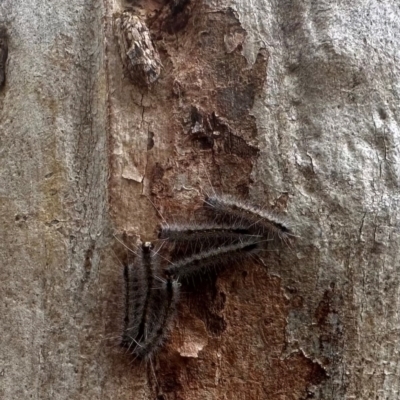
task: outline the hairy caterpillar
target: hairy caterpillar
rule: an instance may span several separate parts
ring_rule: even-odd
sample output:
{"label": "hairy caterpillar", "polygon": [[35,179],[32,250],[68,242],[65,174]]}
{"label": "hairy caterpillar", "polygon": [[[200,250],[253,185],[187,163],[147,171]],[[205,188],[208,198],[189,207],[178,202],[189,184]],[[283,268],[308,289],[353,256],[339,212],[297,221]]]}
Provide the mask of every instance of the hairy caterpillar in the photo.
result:
{"label": "hairy caterpillar", "polygon": [[151,251],[153,247],[151,243],[147,242],[142,244],[141,248],[135,262],[127,264],[124,268],[125,292],[125,306],[124,331],[122,337],[121,345],[130,348],[135,341],[137,341],[143,331],[147,312],[146,307],[150,300],[150,292],[149,288],[153,286],[154,264],[151,259]]}
{"label": "hairy caterpillar", "polygon": [[197,273],[203,272],[213,268],[215,269],[224,266],[236,264],[243,261],[247,258],[261,249],[261,242],[258,242],[254,240],[243,241],[233,244],[210,249],[206,251],[203,251],[181,259],[166,268],[167,275],[172,276],[180,280],[186,280]]}
{"label": "hairy caterpillar", "polygon": [[[154,324],[153,316],[154,314],[154,309],[157,305],[157,301],[160,296],[159,290],[154,290],[156,276],[160,273],[159,259],[157,255],[152,256],[153,245],[149,242],[145,242],[142,246],[142,257],[138,261],[142,263],[142,268],[144,268],[146,293],[145,300],[143,306],[143,312],[141,321],[138,328],[137,337],[139,341],[142,338],[146,338],[148,333],[151,329],[152,324]],[[132,296],[135,301],[137,296]]]}
{"label": "hairy caterpillar", "polygon": [[157,292],[151,296],[153,296],[153,300],[158,300],[153,303],[152,307],[149,307],[150,314],[148,320],[150,323],[144,333],[142,340],[138,342],[138,345],[135,349],[134,354],[140,358],[149,358],[161,347],[170,329],[176,313],[176,307],[179,299],[180,285],[177,280],[173,280],[170,276],[165,280],[160,279],[161,287],[157,288],[155,287],[151,290]]}
{"label": "hairy caterpillar", "polygon": [[290,238],[294,236],[288,223],[287,218],[275,212],[250,206],[229,196],[214,195],[206,197],[204,204],[207,209],[211,210],[217,222],[228,223],[238,223],[244,226],[251,232],[257,235],[262,235],[269,238],[277,236],[283,241],[287,242]]}
{"label": "hairy caterpillar", "polygon": [[249,229],[243,224],[214,224],[211,223],[207,224],[180,224],[162,225],[159,235],[159,239],[169,239],[173,241],[195,241],[201,238],[207,238],[210,236],[215,237],[219,236],[226,237],[240,235],[251,235]]}
{"label": "hairy caterpillar", "polygon": [[121,340],[121,345],[130,348],[134,339],[138,337],[138,329],[143,313],[144,306],[146,299],[145,271],[135,263],[131,263],[124,266],[125,302],[124,328]]}
{"label": "hairy caterpillar", "polygon": [[141,249],[134,263],[129,264],[124,267],[125,291],[125,309],[124,328],[121,341],[121,345],[128,348],[131,354],[139,358],[148,358],[154,353],[163,341],[173,320],[179,295],[179,283],[171,278],[165,280],[159,277],[161,270],[158,254],[153,251],[153,246],[149,241],[142,244]]}
{"label": "hairy caterpillar", "polygon": [[183,224],[163,225],[160,230],[159,235],[159,239],[165,239],[174,245],[174,254],[182,255],[186,255],[194,252],[201,251],[214,247],[232,244],[244,241],[253,240],[253,241],[260,240],[262,236],[252,234],[244,225],[236,224],[215,224],[211,223],[205,224],[193,224]]}

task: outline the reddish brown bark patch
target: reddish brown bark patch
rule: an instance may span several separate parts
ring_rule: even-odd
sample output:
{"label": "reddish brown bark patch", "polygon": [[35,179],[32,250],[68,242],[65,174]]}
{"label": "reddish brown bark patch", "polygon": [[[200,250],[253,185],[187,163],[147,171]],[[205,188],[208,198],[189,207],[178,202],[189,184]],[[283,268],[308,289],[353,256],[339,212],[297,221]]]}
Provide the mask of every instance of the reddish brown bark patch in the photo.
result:
{"label": "reddish brown bark patch", "polygon": [[[180,310],[180,330],[184,333],[186,320],[201,319],[206,329],[203,334],[209,337],[194,336],[185,339],[204,346],[196,355],[183,357],[180,351],[179,337],[174,334],[165,351],[160,354],[157,371],[162,393],[169,399],[173,392],[173,398],[182,399],[193,399],[204,398],[210,395],[214,398],[256,399],[261,398],[292,399],[306,398],[313,391],[312,386],[321,383],[326,377],[325,370],[299,351],[289,356],[284,356],[286,321],[291,306],[281,290],[280,279],[270,276],[263,267],[250,264],[234,270],[226,270],[219,278],[212,294],[204,292],[203,299],[212,296],[217,300],[213,311],[222,317],[227,327],[216,335],[204,314],[198,312],[198,307],[191,308],[189,301]],[[205,299],[204,307],[211,307]]]}
{"label": "reddish brown bark patch", "polygon": [[[268,53],[261,49],[254,65],[250,65],[241,53],[246,34],[232,9],[219,11],[211,10],[200,2],[182,2],[164,6],[148,23],[164,68],[158,81],[151,90],[140,92],[128,82],[112,88],[114,97],[125,94],[125,101],[136,101],[142,109],[142,120],[129,125],[123,141],[119,131],[112,132],[120,146],[111,159],[110,207],[117,230],[137,233],[143,238],[150,232],[155,233],[158,217],[141,193],[148,194],[167,220],[188,221],[200,206],[205,191],[217,190],[245,197],[249,190],[253,165],[258,156],[258,132],[255,118],[251,113],[254,103],[263,90],[267,73]],[[270,276],[264,267],[250,262],[235,269],[228,269],[193,288],[182,288],[182,296],[177,325],[166,346],[154,360],[159,398],[182,399],[223,398],[232,399],[305,399],[309,387],[325,378],[325,371],[300,351],[286,355],[286,320],[293,305],[284,296],[279,278]],[[285,208],[287,195],[277,201],[277,209]],[[119,109],[111,109],[111,115],[118,122],[113,126],[118,126]],[[119,152],[129,161],[126,167],[118,157]],[[129,104],[118,99],[114,102],[129,109]],[[280,262],[277,255],[270,263]]]}
{"label": "reddish brown bark patch", "polygon": [[[265,50],[261,50],[254,65],[249,65],[242,53],[242,44],[247,35],[231,8],[216,12],[199,2],[169,2],[160,10],[154,10],[154,3],[150,6],[152,18],[148,18],[147,23],[151,32],[154,45],[159,53],[164,67],[157,83],[148,89],[137,87],[127,79],[121,81],[113,77],[110,90],[112,94],[110,112],[113,151],[111,158],[110,201],[112,215],[119,231],[134,231],[141,223],[144,231],[149,232],[151,228],[144,219],[143,206],[147,211],[151,208],[145,205],[145,199],[138,198],[138,192],[155,195],[154,201],[162,210],[166,209],[182,216],[182,208],[189,210],[199,203],[199,196],[194,192],[177,200],[177,192],[183,187],[196,189],[199,194],[208,184],[207,171],[213,186],[226,192],[247,194],[253,164],[258,156],[258,136],[256,122],[251,112],[256,97],[262,92],[266,74],[268,56]],[[138,107],[142,109],[142,120],[137,120]],[[161,203],[156,200],[161,198],[165,200]],[[142,188],[148,181],[149,187]]]}
{"label": "reddish brown bark patch", "polygon": [[[212,184],[227,191],[249,185],[249,176],[254,162],[258,155],[258,145],[256,121],[251,112],[256,97],[262,90],[266,77],[267,53],[261,49],[254,66],[250,66],[241,51],[246,35],[233,11],[229,9],[218,12],[212,11],[199,2],[183,2],[181,8],[174,14],[168,5],[150,24],[156,43],[164,57],[165,73],[160,82],[167,91],[168,113],[174,122],[171,133],[166,127],[166,134],[180,154],[186,154],[182,158],[175,153],[173,164],[169,158],[169,175],[173,180],[180,174],[186,176],[191,185],[196,184],[196,177],[201,176],[206,183],[205,169],[198,171],[202,164],[208,165]],[[174,18],[181,18],[184,13],[186,22],[178,30],[174,24]],[[226,165],[237,171],[238,165],[243,173],[227,176]],[[160,184],[154,181],[153,193],[163,197],[168,193],[158,191]],[[170,181],[164,187],[176,186]],[[168,197],[175,195],[169,191]],[[175,26],[171,35],[171,26]]]}

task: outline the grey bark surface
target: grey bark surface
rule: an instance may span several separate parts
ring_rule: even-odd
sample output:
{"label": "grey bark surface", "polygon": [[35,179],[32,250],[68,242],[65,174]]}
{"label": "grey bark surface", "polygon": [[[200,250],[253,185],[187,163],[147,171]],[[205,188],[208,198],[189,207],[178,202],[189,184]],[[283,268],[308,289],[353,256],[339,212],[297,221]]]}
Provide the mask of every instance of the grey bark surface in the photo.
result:
{"label": "grey bark surface", "polygon": [[1,303],[0,398],[5,399],[77,399],[102,398],[104,373],[101,365],[102,291],[98,248],[103,239],[107,218],[107,178],[105,78],[103,64],[102,6],[93,1],[49,2],[29,0],[24,2],[1,1],[1,20],[7,27],[10,40],[6,84],[1,94],[1,213],[1,278]]}
{"label": "grey bark surface", "polygon": [[[309,1],[249,2],[189,2],[177,17],[162,13],[156,19],[148,2],[142,5],[163,64],[159,81],[148,89],[135,86],[124,71],[114,30],[115,16],[127,7],[121,1],[1,1],[0,17],[10,36],[5,88],[0,91],[0,241],[0,399],[151,399],[156,397],[170,399],[394,399],[399,397],[399,157],[400,131],[398,127],[400,8],[391,1],[313,2]],[[171,336],[150,367],[133,361],[112,344],[120,332],[121,308],[121,253],[113,234],[154,241],[160,218],[147,196],[166,219],[192,218],[211,182],[214,189],[246,197],[249,202],[284,209],[295,222],[297,244],[262,257],[267,268],[255,262],[222,273],[216,280],[188,296],[182,304]],[[204,136],[194,135],[193,117]]]}

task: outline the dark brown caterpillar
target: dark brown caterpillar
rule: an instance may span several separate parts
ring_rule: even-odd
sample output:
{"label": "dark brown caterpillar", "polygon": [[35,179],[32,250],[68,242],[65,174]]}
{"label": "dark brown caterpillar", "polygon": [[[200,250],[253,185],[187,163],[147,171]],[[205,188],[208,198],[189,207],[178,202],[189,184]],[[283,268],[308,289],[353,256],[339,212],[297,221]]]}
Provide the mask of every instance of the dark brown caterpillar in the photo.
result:
{"label": "dark brown caterpillar", "polygon": [[233,244],[245,241],[258,241],[262,239],[262,236],[252,234],[244,225],[236,224],[215,224],[211,223],[205,224],[200,224],[193,223],[189,224],[181,224],[163,225],[160,230],[159,238],[164,239],[173,244],[172,259],[176,255],[180,256],[187,255],[212,248]]}
{"label": "dark brown caterpillar", "polygon": [[125,304],[125,310],[124,327],[121,341],[121,345],[128,348],[129,352],[137,358],[149,358],[160,346],[168,333],[175,314],[176,306],[179,296],[179,283],[171,278],[166,280],[159,277],[162,272],[157,254],[153,250],[153,245],[149,242],[144,242],[141,247],[140,252],[135,261],[124,268],[125,290],[126,297]]}
{"label": "dark brown caterpillar", "polygon": [[229,196],[222,196],[212,195],[205,198],[205,207],[213,213],[217,222],[239,224],[243,225],[251,232],[257,235],[261,235],[269,238],[273,238],[277,236],[284,242],[288,242],[294,235],[285,217],[272,211],[261,209],[248,205]]}
{"label": "dark brown caterpillar", "polygon": [[196,253],[188,257],[185,257],[174,263],[166,269],[167,274],[176,278],[177,279],[185,281],[199,273],[204,273],[212,269],[217,269],[226,266],[234,265],[242,262],[262,249],[262,242],[258,242],[253,240],[244,241],[229,245],[210,249],[202,252]]}
{"label": "dark brown caterpillar", "polygon": [[152,287],[154,274],[151,256],[152,244],[148,243],[143,243],[135,262],[131,263],[124,267],[125,293],[125,308],[124,329],[121,342],[122,346],[130,348],[135,344],[140,336],[140,330],[143,330],[143,326],[145,318],[146,306],[149,302],[150,292],[149,287]]}
{"label": "dark brown caterpillar", "polygon": [[147,308],[150,312],[148,319],[149,323],[143,335],[143,339],[139,341],[134,353],[137,357],[149,359],[163,344],[169,332],[176,313],[176,308],[179,298],[180,283],[176,280],[169,277],[165,280],[160,279],[159,287],[156,286],[151,290],[157,292],[152,295],[154,301],[151,307]]}

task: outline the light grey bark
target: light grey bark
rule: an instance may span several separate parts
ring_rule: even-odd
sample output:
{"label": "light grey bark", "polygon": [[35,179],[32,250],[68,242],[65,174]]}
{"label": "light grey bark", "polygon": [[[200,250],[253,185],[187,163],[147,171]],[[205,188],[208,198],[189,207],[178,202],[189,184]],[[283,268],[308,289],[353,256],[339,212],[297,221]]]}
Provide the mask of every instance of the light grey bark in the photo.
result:
{"label": "light grey bark", "polygon": [[101,361],[101,322],[102,291],[98,248],[103,240],[107,217],[107,207],[106,98],[106,88],[103,64],[103,42],[102,5],[94,1],[44,2],[40,0],[14,1],[1,1],[1,19],[7,27],[9,36],[9,52],[6,85],[1,94],[1,213],[1,270],[0,398],[5,399],[22,399],[101,398],[104,388],[104,373]]}
{"label": "light grey bark", "polygon": [[[315,236],[303,235],[304,241],[309,243],[308,251],[297,250],[297,267],[273,271],[281,276],[283,287],[294,280],[299,294],[304,300],[302,307],[289,313],[286,326],[287,354],[299,348],[314,359],[325,361],[329,378],[317,392],[316,398],[377,399],[399,398],[399,288],[400,268],[398,252],[399,234],[399,121],[398,104],[400,15],[398,5],[391,2],[288,2],[264,3],[256,14],[249,12],[248,6],[241,2],[236,5],[244,26],[255,43],[263,40],[271,54],[265,100],[253,109],[257,118],[263,151],[253,175],[262,187],[266,183],[279,191],[288,191],[292,194],[289,209],[300,225],[311,226]],[[254,51],[249,45],[249,59]]]}
{"label": "light grey bark", "polygon": [[[164,65],[159,82],[148,90],[136,87],[124,73],[113,29],[114,14],[124,10],[120,2],[5,0],[0,3],[1,18],[10,36],[6,84],[0,93],[0,235],[0,397],[6,399],[149,399],[162,392],[169,399],[307,399],[393,399],[399,397],[399,228],[399,153],[398,104],[400,9],[393,1],[312,2],[306,1],[195,3],[186,27],[167,33],[167,25],[153,25],[154,41]],[[120,288],[121,258],[112,242],[112,233],[127,234],[153,240],[160,217],[143,193],[149,196],[166,218],[189,217],[201,203],[201,191],[210,190],[209,178],[218,189],[236,194],[245,192],[252,203],[285,204],[300,237],[293,247],[265,256],[266,269],[255,262],[221,274],[216,282],[182,303],[174,331],[153,365],[154,372],[110,346],[110,338],[118,334],[121,313]],[[212,148],[190,138],[190,110],[195,107],[209,117],[214,111],[219,128],[241,144],[230,152],[216,139]]]}

